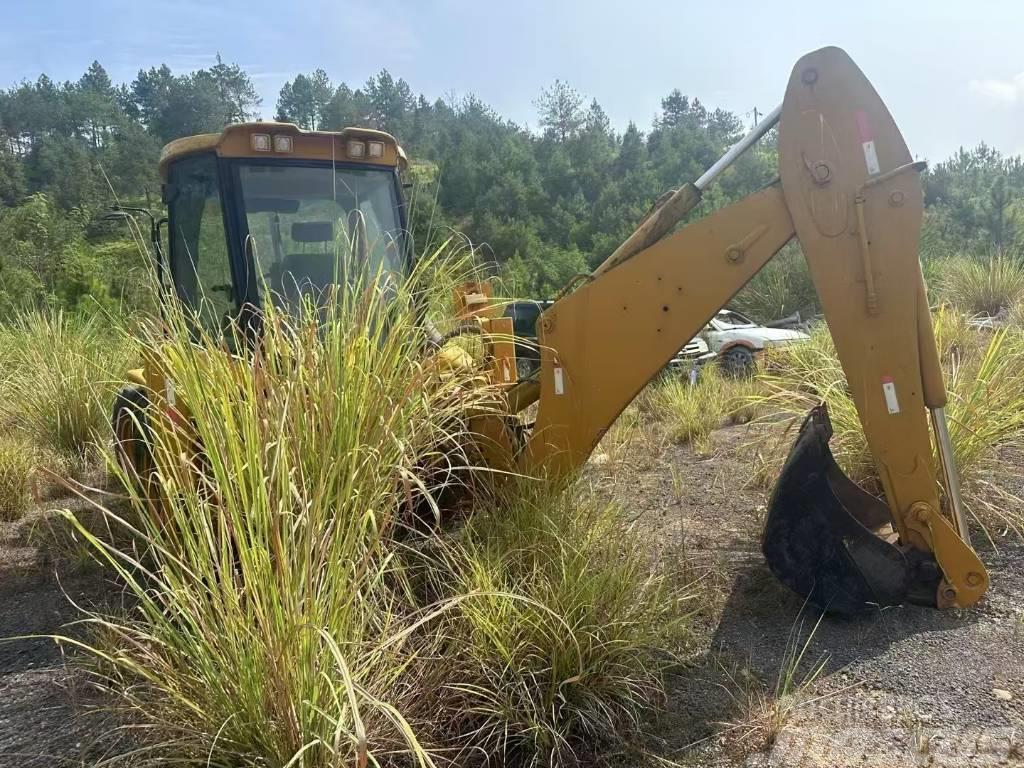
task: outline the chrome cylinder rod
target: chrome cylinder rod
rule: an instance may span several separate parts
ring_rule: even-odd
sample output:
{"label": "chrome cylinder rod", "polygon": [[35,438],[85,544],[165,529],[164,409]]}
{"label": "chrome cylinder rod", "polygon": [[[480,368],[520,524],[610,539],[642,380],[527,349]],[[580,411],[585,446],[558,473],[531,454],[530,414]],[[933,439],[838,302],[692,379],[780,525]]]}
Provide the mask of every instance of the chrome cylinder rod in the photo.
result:
{"label": "chrome cylinder rod", "polygon": [[640,223],[635,231],[600,265],[591,274],[591,278],[595,278],[624,262],[661,239],[690,211],[700,203],[702,191],[740,156],[752,146],[779,121],[782,108],[780,104],[744,137],[727,151],[694,184],[685,184],[670,194],[663,197]]}
{"label": "chrome cylinder rod", "polygon": [[936,438],[945,487],[949,501],[955,526],[961,539],[970,547],[970,538],[962,503],[960,483],[947,423],[943,407],[930,408],[933,427]]}
{"label": "chrome cylinder rod", "polygon": [[779,122],[783,105],[780,104],[763,118],[753,129],[734,145],[701,176],[693,184],[698,190],[702,191],[740,156],[758,141],[772,128]]}

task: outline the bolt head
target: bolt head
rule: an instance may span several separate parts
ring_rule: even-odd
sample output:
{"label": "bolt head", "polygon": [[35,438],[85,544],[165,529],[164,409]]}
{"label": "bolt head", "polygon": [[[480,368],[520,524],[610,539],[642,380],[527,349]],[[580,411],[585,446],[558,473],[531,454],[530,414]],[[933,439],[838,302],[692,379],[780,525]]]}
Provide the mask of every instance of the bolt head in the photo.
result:
{"label": "bolt head", "polygon": [[933,513],[933,511],[929,505],[923,502],[915,502],[910,508],[909,512],[912,519],[923,524],[927,524]]}

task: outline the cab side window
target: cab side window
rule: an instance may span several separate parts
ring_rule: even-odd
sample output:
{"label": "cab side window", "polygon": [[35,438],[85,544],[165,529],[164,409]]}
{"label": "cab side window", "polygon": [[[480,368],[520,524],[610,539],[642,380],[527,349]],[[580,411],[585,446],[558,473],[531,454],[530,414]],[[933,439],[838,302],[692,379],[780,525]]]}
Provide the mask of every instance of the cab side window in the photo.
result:
{"label": "cab side window", "polygon": [[211,154],[183,160],[172,166],[169,175],[170,200],[169,210],[170,269],[177,296],[194,314],[205,331],[216,334],[223,330],[232,319],[236,307],[217,173],[216,157]]}

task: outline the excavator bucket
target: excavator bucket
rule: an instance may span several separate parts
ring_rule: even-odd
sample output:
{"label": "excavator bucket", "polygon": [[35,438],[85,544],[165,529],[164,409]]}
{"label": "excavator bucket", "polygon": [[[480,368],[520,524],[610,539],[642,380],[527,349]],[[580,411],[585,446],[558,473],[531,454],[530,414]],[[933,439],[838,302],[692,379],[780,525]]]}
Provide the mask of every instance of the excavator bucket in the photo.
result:
{"label": "excavator bucket", "polygon": [[762,549],[770,569],[780,581],[815,606],[834,615],[854,615],[890,605],[932,600],[938,580],[938,570],[909,557],[883,537],[892,537],[892,519],[887,505],[854,484],[839,468],[828,446],[833,431],[825,404],[813,409],[803,424],[773,492],[763,532]]}

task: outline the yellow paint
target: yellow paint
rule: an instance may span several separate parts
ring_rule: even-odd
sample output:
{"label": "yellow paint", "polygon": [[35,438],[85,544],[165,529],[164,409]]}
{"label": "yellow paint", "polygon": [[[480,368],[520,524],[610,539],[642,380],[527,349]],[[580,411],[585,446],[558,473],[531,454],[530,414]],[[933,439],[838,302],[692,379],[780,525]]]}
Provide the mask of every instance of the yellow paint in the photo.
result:
{"label": "yellow paint", "polygon": [[[229,125],[220,133],[202,134],[174,140],[163,148],[159,162],[159,172],[166,181],[170,164],[185,157],[206,152],[215,152],[219,157],[265,159],[270,158],[351,162],[394,166],[404,169],[407,163],[405,153],[392,135],[374,129],[350,127],[337,132],[303,130],[291,123],[268,122],[252,122]],[[251,138],[252,134],[283,135],[291,137],[293,149],[288,153],[252,150]],[[364,141],[378,141],[384,144],[383,158],[355,158],[347,156],[347,142],[352,139]]]}
{"label": "yellow paint", "polygon": [[[622,260],[610,260],[585,284],[547,310],[539,320],[542,357],[538,388],[518,387],[510,398],[518,409],[539,399],[539,414],[519,465],[525,473],[565,475],[579,468],[622,410],[676,353],[786,242],[796,235],[805,254],[903,545],[933,552],[946,578],[939,586],[938,605],[974,604],[988,588],[988,577],[978,557],[940,513],[931,514],[925,524],[910,509],[941,510],[926,408],[944,404],[945,397],[917,253],[924,201],[918,171],[894,121],[868,81],[843,51],[828,47],[803,57],[796,65],[785,97],[779,131],[780,182],[691,224]],[[893,381],[899,412],[889,410],[882,384]],[[691,194],[680,214],[700,201]]]}

